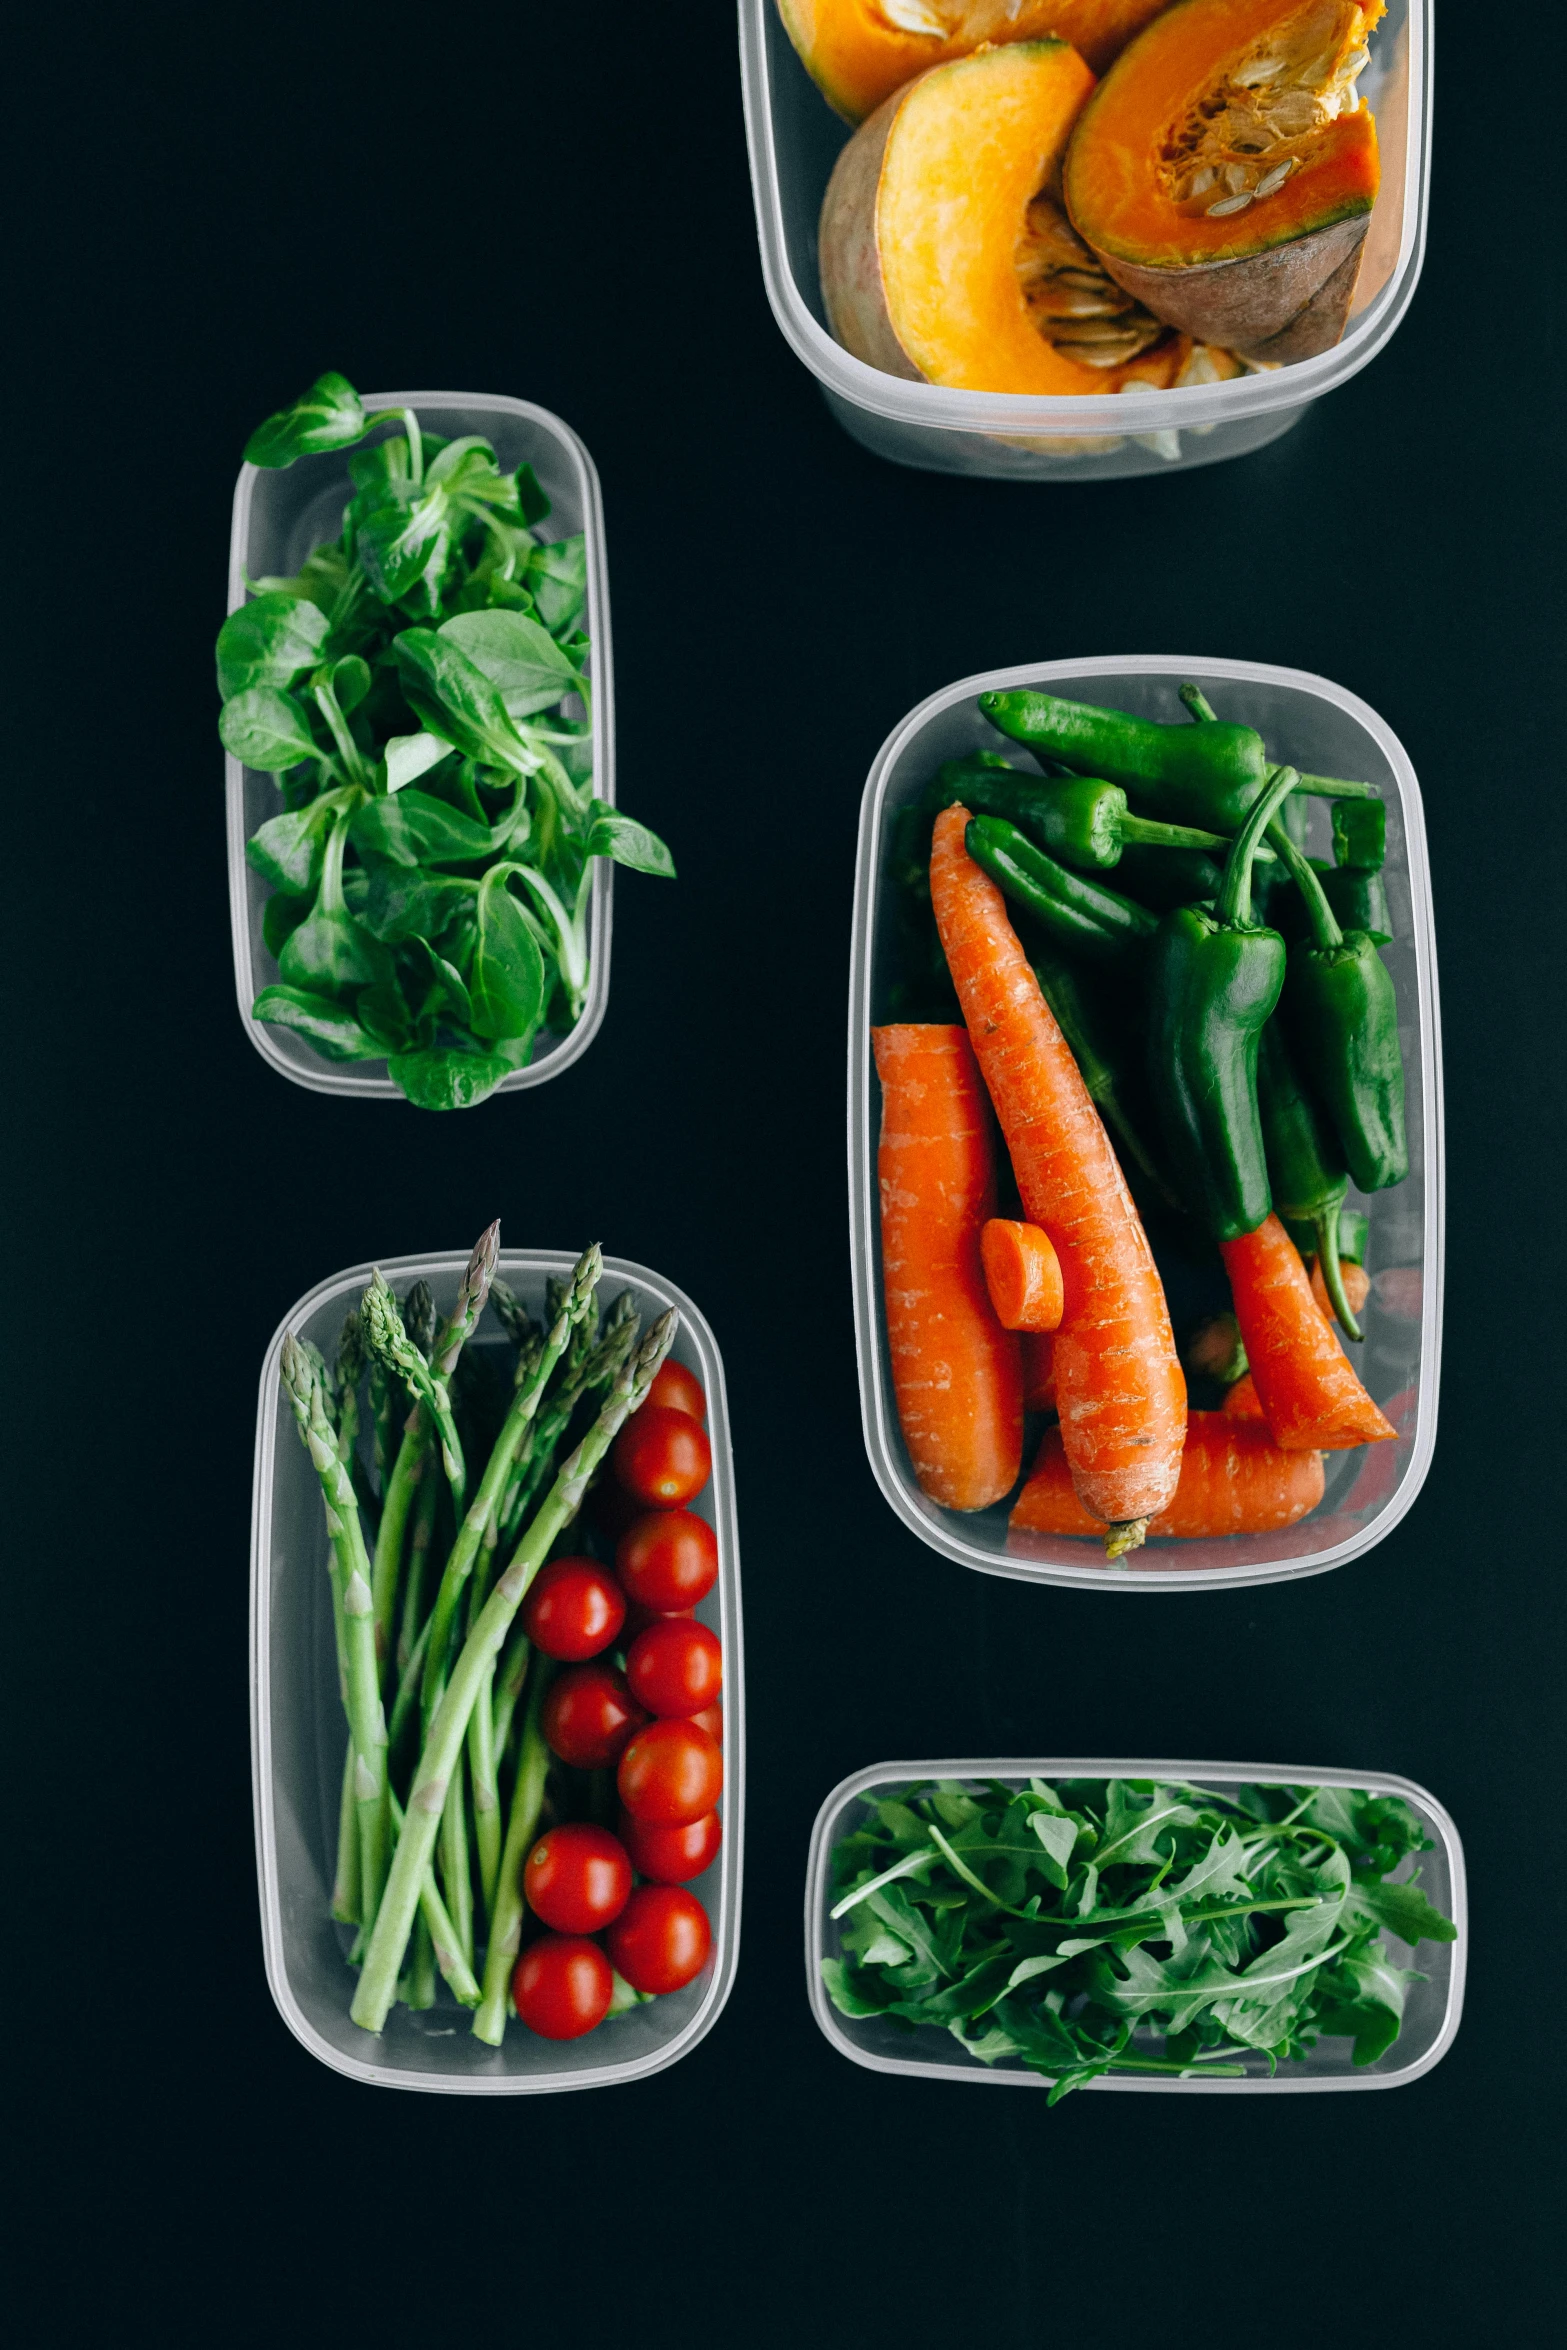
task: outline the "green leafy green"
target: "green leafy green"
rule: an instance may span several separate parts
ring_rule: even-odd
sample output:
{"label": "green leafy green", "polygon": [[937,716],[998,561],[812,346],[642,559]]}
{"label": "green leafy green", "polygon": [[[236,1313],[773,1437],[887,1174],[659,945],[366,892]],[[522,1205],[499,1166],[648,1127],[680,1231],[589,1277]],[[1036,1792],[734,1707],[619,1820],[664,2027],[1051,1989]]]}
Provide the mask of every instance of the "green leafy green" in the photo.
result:
{"label": "green leafy green", "polygon": [[1381,1938],[1385,1929],[1407,1943],[1451,1941],[1456,1933],[1405,1867],[1428,1844],[1417,1815],[1400,1799],[1349,1789],[1247,1785],[1224,1791],[1132,1780],[1064,1782],[941,1786],[879,1796],[834,1850],[832,1919],[840,1921],[839,1952],[822,1962],[828,1994],[844,2015],[949,2031],[979,2062],[1032,2068],[1052,2080],[1051,2102],[1108,2071],[1238,2078],[1263,2058],[1270,2069],[1305,2057],[1324,2035],[1352,2040],[1355,2065],[1375,2064],[1399,2035],[1410,1971],[1391,1964]]}
{"label": "green leafy green", "polygon": [[587,551],[581,535],[543,543],[536,533],[550,502],[529,466],[505,472],[487,438],[427,433],[411,411],[370,414],[343,377],[328,374],[251,437],[251,462],[283,466],[304,455],[350,450],[340,537],[312,551],[294,576],[260,578],[218,637],[219,734],[233,757],[280,780],[282,806],[247,843],[248,863],[272,888],[261,927],[281,983],[262,990],[253,1011],[307,1038],[330,1059],[386,1057],[393,1080],[422,1108],[469,1107],[581,1016],[590,989],[589,920],[595,859],[668,878],[674,862],[658,837],[593,794],[590,646],[578,623],[587,603]]}

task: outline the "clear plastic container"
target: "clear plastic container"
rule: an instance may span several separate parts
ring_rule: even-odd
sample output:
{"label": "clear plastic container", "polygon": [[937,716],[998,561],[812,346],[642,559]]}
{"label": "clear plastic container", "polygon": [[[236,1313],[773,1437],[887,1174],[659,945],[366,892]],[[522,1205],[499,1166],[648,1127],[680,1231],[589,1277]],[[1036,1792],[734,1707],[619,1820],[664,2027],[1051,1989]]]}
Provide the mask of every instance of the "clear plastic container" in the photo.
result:
{"label": "clear plastic container", "polygon": [[[589,668],[593,681],[594,792],[608,803],[615,799],[613,679],[604,526],[598,476],[587,450],[566,424],[541,407],[503,395],[451,392],[388,392],[362,396],[367,411],[413,409],[424,427],[448,438],[477,433],[489,438],[505,471],[529,462],[552,504],[543,532],[562,539],[580,532],[585,536],[587,580],[583,625],[590,638]],[[263,941],[262,918],[270,889],[245,861],[245,841],[283,805],[273,779],[225,755],[228,866],[236,991],[244,1030],[261,1056],[293,1082],[323,1094],[404,1099],[381,1061],[336,1064],[317,1054],[302,1036],[250,1017],[255,995],[278,979],[278,965]],[[233,501],[227,608],[231,613],[247,600],[247,578],[294,575],[312,550],[339,535],[344,507],[353,492],[346,452],[306,457],[279,471],[242,464]],[[589,914],[590,983],[582,1017],[564,1037],[542,1033],[529,1066],[507,1074],[496,1091],[507,1094],[537,1085],[567,1069],[587,1049],[605,1016],[610,970],[612,864],[595,860]]]}
{"label": "clear plastic container", "polygon": [[[743,1842],[745,1734],[741,1609],[733,1468],[722,1361],[711,1330],[693,1303],[669,1282],[637,1264],[606,1258],[601,1295],[633,1288],[647,1320],[673,1305],[681,1318],[672,1354],[696,1374],[706,1391],[713,1477],[694,1508],[715,1527],[720,1563],[719,1579],[696,1613],[718,1632],[724,1649],[722,1846],[717,1860],[692,1886],[711,1917],[714,1950],[702,1975],[681,1991],[644,2004],[575,2042],[549,2043],[510,2020],[500,2049],[472,2037],[469,2015],[441,1984],[430,2012],[394,2007],[381,2036],[371,2036],[349,2021],[355,1977],[345,1960],[351,1934],[329,1916],[346,1727],[338,1693],[321,1491],[278,1384],[282,1339],[291,1330],[331,1354],[345,1316],[371,1274],[369,1264],[350,1268],[317,1285],[289,1311],[267,1350],[260,1381],[252,1513],[250,1665],[253,1797],[263,1947],[268,1984],[285,2024],[316,2058],[352,2079],[396,2088],[489,2096],[581,2089],[640,2079],[679,2060],[710,2030],[732,1989],[738,1954]],[[442,1312],[451,1309],[467,1258],[464,1251],[385,1260],[381,1269],[400,1294],[419,1275],[430,1281]],[[575,1251],[502,1251],[499,1272],[537,1316],[547,1276],[570,1272]],[[475,1344],[500,1344],[488,1314]]]}
{"label": "clear plastic container", "polygon": [[[1379,715],[1341,687],[1308,673],[1244,661],[1162,655],[1081,659],[1016,667],[966,678],[929,697],[896,727],[873,763],[862,803],[853,933],[848,1050],[851,1246],[862,1416],[871,1464],[884,1494],[901,1519],[934,1548],[971,1567],[1020,1579],[1114,1590],[1192,1590],[1295,1579],[1345,1563],[1383,1539],[1411,1507],[1428,1471],[1435,1438],[1442,1301],[1443,1141],[1437,978],[1421,794],[1407,753]],[[1387,887],[1396,939],[1385,955],[1395,982],[1406,1074],[1410,1172],[1404,1183],[1367,1201],[1351,1190],[1350,1204],[1369,1208],[1372,1298],[1355,1368],[1398,1430],[1397,1442],[1326,1456],[1326,1497],[1311,1516],[1280,1532],[1200,1541],[1155,1540],[1109,1569],[1096,1541],[1008,1533],[1006,1503],[977,1514],[955,1513],[928,1500],[916,1483],[897,1422],[883,1312],[876,1158],[881,1104],[868,1033],[885,1011],[894,950],[892,885],[886,879],[891,817],[919,794],[945,758],[1007,746],[975,706],[983,691],[1029,686],[1166,720],[1182,716],[1175,686],[1185,679],[1201,683],[1221,716],[1258,727],[1273,753],[1310,772],[1362,779],[1376,785],[1388,802]],[[1311,853],[1330,854],[1327,803],[1311,801]],[[1228,1300],[1220,1285],[1199,1311],[1219,1310]],[[1187,1314],[1172,1300],[1178,1340]]]}
{"label": "clear plastic container", "polygon": [[1378,119],[1383,175],[1348,330],[1337,347],[1313,359],[1231,382],[1164,393],[1052,397],[953,390],[893,377],[850,356],[828,331],[817,266],[817,218],[835,159],[851,133],[816,89],[790,43],[773,0],[739,0],[741,67],[753,190],[766,291],[783,338],[819,382],[833,414],[851,436],[886,459],[927,470],[1021,481],[1102,481],[1212,463],[1264,446],[1297,422],[1310,402],[1349,379],[1384,347],[1410,305],[1424,253],[1430,168],[1432,0],[1390,0],[1359,86]]}
{"label": "clear plastic container", "polygon": [[835,1843],[857,1823],[859,1805],[916,1782],[998,1780],[1025,1786],[1030,1777],[1181,1780],[1220,1789],[1241,1783],[1334,1786],[1402,1797],[1417,1812],[1435,1848],[1405,1864],[1401,1877],[1418,1867],[1423,1891],[1458,1928],[1455,1942],[1420,1944],[1418,1958],[1391,1933],[1383,1936],[1394,1966],[1417,1965],[1424,1979],[1410,1984],[1401,2034],[1379,2061],[1357,2069],[1349,2040],[1323,2037],[1307,2057],[1282,2064],[1274,2075],[1260,2053],[1248,2058],[1245,2077],[1209,2080],[1111,2074],[1087,2084],[1094,2091],[1206,2095],[1366,2090],[1406,2085],[1432,2069],[1450,2048],[1460,2023],[1466,1968],[1468,1919],[1464,1852],[1452,1818],[1429,1792],[1412,1781],[1382,1773],[1186,1761],[991,1758],[877,1764],[846,1778],[825,1800],[814,1824],[808,1861],[805,1906],[805,1953],[810,2007],[825,2037],[840,2054],[869,2070],[922,2079],[1048,2088],[1048,2079],[1017,2064],[985,2065],[939,2029],[911,2031],[890,2019],[847,2019],[830,2003],[820,1961],[842,1955],[840,1926],[831,1920],[830,1859]]}

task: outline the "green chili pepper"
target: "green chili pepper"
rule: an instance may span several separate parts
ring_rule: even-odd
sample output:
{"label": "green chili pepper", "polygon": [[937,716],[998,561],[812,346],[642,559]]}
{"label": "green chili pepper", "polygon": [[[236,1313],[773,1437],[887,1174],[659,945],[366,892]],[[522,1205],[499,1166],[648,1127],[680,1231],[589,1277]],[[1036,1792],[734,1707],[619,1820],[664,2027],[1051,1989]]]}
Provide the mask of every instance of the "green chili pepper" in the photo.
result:
{"label": "green chili pepper", "polygon": [[973,813],[1002,817],[1025,831],[1048,854],[1081,870],[1107,870],[1117,865],[1127,845],[1184,850],[1228,850],[1229,842],[1222,834],[1140,818],[1129,811],[1126,792],[1119,784],[1079,775],[1047,780],[1014,771],[998,761],[990,765],[953,761],[943,767],[939,781],[948,796],[943,804],[964,803]]}
{"label": "green chili pepper", "polygon": [[1347,1171],[1337,1138],[1309,1092],[1277,1020],[1269,1020],[1260,1040],[1257,1073],[1257,1094],[1274,1210],[1287,1222],[1308,1227],[1333,1309],[1347,1337],[1358,1342],[1363,1336],[1344,1293],[1338,1227],[1348,1188]]}
{"label": "green chili pepper", "polygon": [[[1364,1266],[1369,1234],[1369,1219],[1364,1212],[1345,1208],[1340,1214],[1337,1251],[1340,1262]],[[1308,1259],[1315,1256],[1317,1245],[1314,1224],[1280,1215],[1302,1256]]]}
{"label": "green chili pepper", "polygon": [[1179,1212],[1181,1203],[1153,1159],[1129,1101],[1137,1087],[1099,1013],[1086,1004],[1076,974],[1064,958],[1036,942],[1030,957],[1042,992],[1076,1062],[1085,1087],[1124,1157],[1149,1180],[1166,1204]]}
{"label": "green chili pepper", "polygon": [[[982,714],[1004,734],[1077,772],[1119,783],[1161,817],[1180,824],[1210,828],[1227,837],[1235,834],[1263,789],[1270,769],[1263,737],[1250,727],[1218,721],[1210,712],[1202,724],[1166,724],[1033,691],[1017,689],[983,694],[978,701]],[[1302,779],[1301,789],[1363,797],[1371,787],[1327,778]]]}
{"label": "green chili pepper", "polygon": [[1144,947],[1159,927],[1154,915],[1089,877],[1070,871],[1039,851],[1016,827],[999,817],[983,815],[972,818],[964,833],[968,852],[1011,898],[1045,927],[1057,944],[1099,963],[1121,963]]}
{"label": "green chili pepper", "polygon": [[1222,878],[1221,863],[1199,851],[1132,846],[1126,849],[1116,872],[1117,887],[1137,901],[1160,913],[1217,898]]}
{"label": "green chili pepper", "polygon": [[1216,1240],[1231,1240],[1255,1229],[1270,1212],[1271,1195],[1257,1093],[1257,1060],[1260,1035],[1277,1003],[1285,975],[1286,948],[1278,933],[1253,923],[1249,880],[1257,842],[1296,779],[1293,768],[1278,769],[1254,806],[1230,850],[1214,913],[1193,906],[1168,914],[1160,924],[1149,967],[1149,1071],[1168,1160],[1183,1195]]}
{"label": "green chili pepper", "polygon": [[1378,872],[1384,864],[1386,848],[1386,804],[1379,798],[1371,800],[1338,802],[1332,808],[1332,825],[1336,866],[1368,872]]}
{"label": "green chili pepper", "polygon": [[1403,1072],[1394,984],[1370,933],[1342,930],[1311,862],[1275,827],[1273,837],[1300,888],[1312,933],[1289,950],[1285,1003],[1299,1057],[1336,1130],[1351,1177],[1359,1190],[1371,1192],[1402,1182],[1408,1171]]}
{"label": "green chili pepper", "polygon": [[[1391,916],[1382,873],[1351,867],[1332,867],[1312,858],[1311,866],[1342,930],[1366,931],[1380,948],[1392,942]],[[1266,917],[1290,945],[1311,935],[1311,921],[1305,902],[1291,875],[1275,867],[1279,877],[1266,901]]]}

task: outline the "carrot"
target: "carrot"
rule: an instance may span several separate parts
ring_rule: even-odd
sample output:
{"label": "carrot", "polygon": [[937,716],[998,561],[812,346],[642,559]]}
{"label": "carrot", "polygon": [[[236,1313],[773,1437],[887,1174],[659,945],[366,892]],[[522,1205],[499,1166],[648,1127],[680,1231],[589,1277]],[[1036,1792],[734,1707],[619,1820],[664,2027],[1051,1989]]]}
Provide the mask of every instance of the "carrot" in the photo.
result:
{"label": "carrot", "polygon": [[[1358,1318],[1370,1292],[1370,1279],[1362,1266],[1341,1258],[1340,1269],[1346,1301],[1352,1314]],[[1325,1317],[1331,1322],[1335,1319],[1318,1257],[1313,1257],[1310,1277],[1313,1295]]]}
{"label": "carrot", "polygon": [[[1178,1486],[1172,1502],[1149,1523],[1149,1535],[1196,1538],[1269,1531],[1293,1525],[1321,1502],[1325,1482],[1321,1454],[1280,1449],[1262,1423],[1217,1412],[1190,1412]],[[1091,1535],[1101,1530],[1075,1493],[1058,1429],[1047,1431],[1037,1459],[1008,1520],[1012,1531],[1064,1535]]]}
{"label": "carrot", "polygon": [[1049,1233],[1060,1260],[1065,1308],[1052,1348],[1058,1410],[1074,1485],[1087,1511],[1111,1529],[1106,1548],[1115,1556],[1141,1542],[1147,1521],[1168,1503],[1178,1482],[1185,1423],[1185,1389],[1162,1287],[1138,1214],[1094,1105],[1007,916],[1001,892],[966,852],[967,809],[953,805],[937,818],[930,872],[932,900],[943,946],[975,1052],[1008,1145],[1026,1216]]}
{"label": "carrot", "polygon": [[981,1510],[1005,1495],[1017,1481],[1022,1455],[1022,1374],[1019,1341],[1000,1327],[986,1291],[980,1258],[980,1231],[997,1204],[992,1121],[968,1038],[960,1026],[902,1025],[871,1030],[883,1106],[878,1164],[886,1320],[899,1419],[917,1480],[928,1497],[955,1510]]}
{"label": "carrot", "polygon": [[1054,1411],[1056,1407],[1053,1361],[1053,1339],[1051,1333],[1022,1333],[1022,1352],[1025,1411]]}
{"label": "carrot", "polygon": [[1392,1438],[1397,1434],[1361,1384],[1317,1302],[1298,1251],[1276,1215],[1270,1214],[1253,1232],[1221,1245],[1251,1372],[1275,1441],[1286,1450],[1347,1449]]}
{"label": "carrot", "polygon": [[1063,1304],[1060,1262],[1048,1235],[1033,1224],[994,1217],[985,1223],[981,1235],[982,1262],[990,1299],[1004,1328],[1021,1332],[1050,1333],[1060,1326]]}
{"label": "carrot", "polygon": [[1251,1374],[1247,1372],[1227,1390],[1222,1409],[1226,1416],[1265,1423],[1266,1417]]}

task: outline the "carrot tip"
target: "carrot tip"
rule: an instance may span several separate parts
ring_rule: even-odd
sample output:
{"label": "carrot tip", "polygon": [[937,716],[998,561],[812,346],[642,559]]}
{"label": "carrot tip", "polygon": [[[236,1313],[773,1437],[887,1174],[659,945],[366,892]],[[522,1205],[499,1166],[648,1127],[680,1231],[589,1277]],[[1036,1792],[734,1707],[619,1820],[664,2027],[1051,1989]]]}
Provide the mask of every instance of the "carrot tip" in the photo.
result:
{"label": "carrot tip", "polygon": [[1114,1563],[1145,1543],[1149,1522],[1146,1517],[1122,1522],[1107,1529],[1104,1539],[1104,1545],[1107,1562]]}

